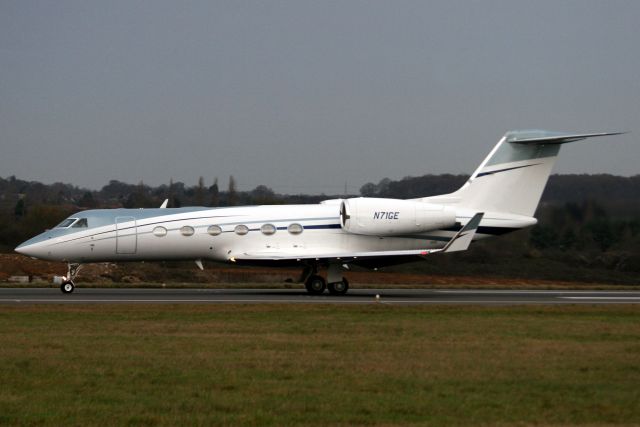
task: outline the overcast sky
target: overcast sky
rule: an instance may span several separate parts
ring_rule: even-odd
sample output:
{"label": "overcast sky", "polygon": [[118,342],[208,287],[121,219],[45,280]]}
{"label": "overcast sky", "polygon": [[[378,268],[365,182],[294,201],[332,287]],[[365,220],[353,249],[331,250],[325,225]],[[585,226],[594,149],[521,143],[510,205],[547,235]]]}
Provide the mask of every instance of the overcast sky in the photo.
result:
{"label": "overcast sky", "polygon": [[627,135],[565,145],[555,171],[561,173],[608,173],[631,176],[640,173],[640,1],[369,1],[92,1],[0,1],[0,176],[101,188],[111,179],[157,185],[172,179],[194,185],[201,174],[209,185],[217,175],[224,187],[232,173],[243,191],[264,183],[280,192],[342,193],[346,182],[353,193],[365,182],[435,173],[471,173],[506,130],[535,128],[565,131],[632,131]]}

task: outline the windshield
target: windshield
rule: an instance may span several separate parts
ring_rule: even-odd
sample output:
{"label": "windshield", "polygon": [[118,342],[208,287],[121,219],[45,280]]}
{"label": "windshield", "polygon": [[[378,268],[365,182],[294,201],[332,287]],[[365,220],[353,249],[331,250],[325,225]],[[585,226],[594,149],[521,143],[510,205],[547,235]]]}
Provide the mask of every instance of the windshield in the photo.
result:
{"label": "windshield", "polygon": [[80,219],[72,225],[72,228],[87,228],[88,226],[88,222],[86,218],[82,218]]}
{"label": "windshield", "polygon": [[58,225],[57,224],[56,228],[67,228],[77,220],[77,218],[68,218],[63,221]]}

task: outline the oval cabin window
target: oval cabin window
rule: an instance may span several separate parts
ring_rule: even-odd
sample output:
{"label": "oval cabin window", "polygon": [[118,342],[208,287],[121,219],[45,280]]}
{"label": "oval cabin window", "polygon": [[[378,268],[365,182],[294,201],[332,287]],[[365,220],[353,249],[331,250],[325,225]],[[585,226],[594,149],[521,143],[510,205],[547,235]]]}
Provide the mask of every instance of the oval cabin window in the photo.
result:
{"label": "oval cabin window", "polygon": [[161,226],[158,226],[154,228],[152,232],[154,236],[161,237],[165,236],[167,234],[167,230],[166,228]]}
{"label": "oval cabin window", "polygon": [[276,227],[272,224],[263,224],[261,228],[261,232],[266,235],[272,235],[276,233]]}
{"label": "oval cabin window", "polygon": [[237,225],[234,230],[236,234],[241,235],[245,235],[249,232],[249,228],[245,225]]}
{"label": "oval cabin window", "polygon": [[288,226],[288,231],[290,234],[297,235],[302,233],[304,229],[302,225],[297,223],[293,223]]}
{"label": "oval cabin window", "polygon": [[209,234],[213,236],[217,236],[221,234],[222,232],[222,230],[220,226],[214,225],[210,225],[207,230],[208,234]]}
{"label": "oval cabin window", "polygon": [[194,228],[190,226],[184,226],[180,228],[180,233],[185,236],[192,236],[195,232]]}

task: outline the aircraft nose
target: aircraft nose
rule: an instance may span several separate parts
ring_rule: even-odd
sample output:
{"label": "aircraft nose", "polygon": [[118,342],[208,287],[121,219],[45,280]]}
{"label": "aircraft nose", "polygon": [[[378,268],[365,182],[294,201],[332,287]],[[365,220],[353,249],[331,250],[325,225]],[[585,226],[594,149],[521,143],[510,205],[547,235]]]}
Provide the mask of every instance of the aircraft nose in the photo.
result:
{"label": "aircraft nose", "polygon": [[42,243],[45,240],[44,236],[40,235],[26,241],[21,244],[14,249],[17,252],[24,255],[36,258],[42,258],[45,254],[45,249]]}
{"label": "aircraft nose", "polygon": [[31,256],[35,256],[33,248],[34,245],[29,243],[29,241],[26,241],[21,244],[14,249],[16,253],[17,252],[24,255]]}

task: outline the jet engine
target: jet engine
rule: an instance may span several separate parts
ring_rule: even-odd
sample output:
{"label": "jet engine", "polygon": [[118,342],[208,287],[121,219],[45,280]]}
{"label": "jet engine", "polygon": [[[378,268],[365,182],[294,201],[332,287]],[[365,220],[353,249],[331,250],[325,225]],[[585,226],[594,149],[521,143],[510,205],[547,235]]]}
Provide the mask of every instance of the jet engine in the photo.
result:
{"label": "jet engine", "polygon": [[340,216],[342,229],[350,233],[364,235],[387,236],[403,235],[423,232],[450,227],[456,225],[456,217],[455,212],[449,210],[442,205],[433,204],[404,200],[376,198],[352,198],[341,201]]}

